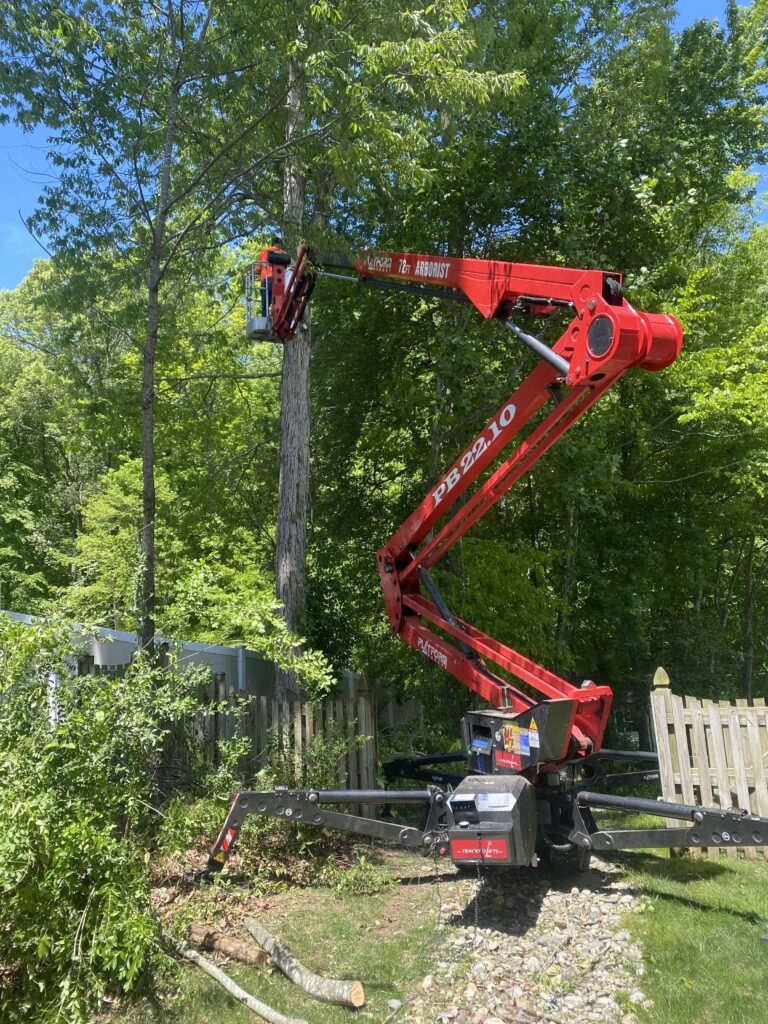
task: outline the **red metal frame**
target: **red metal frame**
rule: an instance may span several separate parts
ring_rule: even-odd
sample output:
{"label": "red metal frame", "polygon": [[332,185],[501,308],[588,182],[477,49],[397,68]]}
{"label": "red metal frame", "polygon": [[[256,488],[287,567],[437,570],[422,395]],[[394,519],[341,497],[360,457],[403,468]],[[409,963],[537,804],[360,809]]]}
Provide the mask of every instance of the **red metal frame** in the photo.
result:
{"label": "red metal frame", "polygon": [[272,301],[271,309],[272,317],[272,331],[275,337],[284,342],[294,336],[304,313],[316,280],[316,273],[308,265],[307,248],[303,245],[298,252],[288,284],[286,286],[286,267],[278,265],[273,266]]}
{"label": "red metal frame", "polygon": [[[600,749],[613,694],[608,686],[576,687],[466,623],[449,619],[420,592],[419,569],[432,567],[628,369],[636,366],[656,372],[675,361],[683,344],[680,323],[671,315],[638,313],[621,297],[619,274],[545,266],[381,251],[360,258],[355,267],[359,277],[421,283],[462,292],[485,318],[506,319],[514,308],[545,316],[566,305],[575,316],[551,350],[568,362],[564,374],[542,359],[376,556],[391,629],[412,647],[432,659],[493,705],[519,714],[536,702],[489,670],[484,661],[492,662],[547,698],[569,698],[575,705],[571,731],[574,753],[588,754]],[[435,534],[433,529],[548,401],[554,404],[519,444]],[[424,622],[432,623],[456,642],[434,633]]]}

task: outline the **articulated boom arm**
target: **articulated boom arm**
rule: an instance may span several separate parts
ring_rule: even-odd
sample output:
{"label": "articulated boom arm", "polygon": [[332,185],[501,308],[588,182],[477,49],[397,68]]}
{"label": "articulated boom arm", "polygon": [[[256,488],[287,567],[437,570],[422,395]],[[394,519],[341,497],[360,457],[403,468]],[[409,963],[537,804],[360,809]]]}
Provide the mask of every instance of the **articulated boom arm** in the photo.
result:
{"label": "articulated boom arm", "polygon": [[[377,555],[385,602],[392,630],[495,706],[519,714],[537,705],[535,700],[503,680],[485,665],[490,660],[547,698],[572,700],[573,712],[562,755],[585,754],[599,750],[612,698],[609,686],[576,687],[456,617],[448,610],[427,572],[466,533],[626,371],[635,366],[656,372],[670,365],[681,351],[682,327],[673,316],[637,312],[623,299],[619,274],[483,260],[378,252],[359,259],[354,269],[362,280],[416,283],[437,294],[467,298],[485,318],[501,319],[539,358],[539,362]],[[515,311],[547,316],[559,309],[569,309],[574,317],[552,349],[508,319]],[[477,479],[515,441],[516,447],[440,527],[436,529]],[[522,441],[518,436],[537,414],[541,415]],[[451,639],[437,635],[426,623],[436,626]],[[430,597],[422,595],[422,583]]]}

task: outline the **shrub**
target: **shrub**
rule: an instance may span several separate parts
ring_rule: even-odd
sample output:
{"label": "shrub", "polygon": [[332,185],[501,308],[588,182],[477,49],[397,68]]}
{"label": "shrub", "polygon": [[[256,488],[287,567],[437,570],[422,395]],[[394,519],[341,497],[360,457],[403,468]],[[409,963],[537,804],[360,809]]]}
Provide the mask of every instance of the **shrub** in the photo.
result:
{"label": "shrub", "polygon": [[[335,724],[329,735],[315,734],[304,747],[300,757],[283,744],[279,729],[271,733],[265,755],[266,765],[250,780],[244,778],[241,767],[251,745],[248,740],[233,739],[219,744],[219,765],[209,770],[200,781],[206,795],[194,801],[181,795],[165,806],[159,841],[161,854],[173,857],[194,853],[197,857],[206,856],[222,824],[233,793],[239,788],[271,789],[279,784],[293,788],[338,788],[339,770],[349,752],[365,742],[366,738],[355,734],[353,722],[345,727]],[[237,844],[239,870],[255,885],[268,888],[285,883],[304,885],[320,882],[336,886],[339,877],[328,874],[329,860],[336,859],[345,865],[353,860],[352,839],[344,834],[253,815],[246,821]]]}
{"label": "shrub", "polygon": [[0,617],[0,892],[0,956],[3,1021],[84,1021],[108,991],[132,991],[149,978],[159,959],[158,927],[149,909],[148,842],[158,820],[152,808],[161,752],[173,720],[190,715],[194,706],[191,684],[172,671],[155,669],[140,659],[120,678],[75,675],[77,656],[70,630],[55,624],[20,625]]}
{"label": "shrub", "polygon": [[374,895],[389,887],[393,884],[392,877],[380,867],[370,861],[365,854],[358,853],[357,859],[348,865],[342,867],[330,862],[325,868],[321,876],[322,882],[330,887],[336,896],[340,897],[351,896]]}

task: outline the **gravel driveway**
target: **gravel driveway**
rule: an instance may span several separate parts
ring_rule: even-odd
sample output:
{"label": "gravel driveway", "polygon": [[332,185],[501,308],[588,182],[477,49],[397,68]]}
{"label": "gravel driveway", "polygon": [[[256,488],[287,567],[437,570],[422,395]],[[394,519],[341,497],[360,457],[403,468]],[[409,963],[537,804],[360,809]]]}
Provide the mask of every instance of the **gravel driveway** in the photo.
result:
{"label": "gravel driveway", "polygon": [[412,1024],[501,1024],[508,1022],[571,1024],[593,1023],[636,1024],[635,1008],[652,1005],[642,992],[643,968],[641,953],[626,929],[624,916],[637,910],[640,902],[615,866],[595,859],[589,872],[563,876],[539,869],[501,871],[485,870],[479,883],[473,876],[446,885],[447,879],[435,885],[441,916],[440,941],[435,950],[433,968],[421,983],[420,991],[403,1006],[391,1004],[391,1019]]}

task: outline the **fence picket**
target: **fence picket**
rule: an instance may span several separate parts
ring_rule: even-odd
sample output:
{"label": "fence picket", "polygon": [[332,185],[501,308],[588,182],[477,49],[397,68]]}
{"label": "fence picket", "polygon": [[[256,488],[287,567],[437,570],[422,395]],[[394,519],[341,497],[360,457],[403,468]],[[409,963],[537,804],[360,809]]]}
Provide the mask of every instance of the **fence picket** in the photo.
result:
{"label": "fence picket", "polygon": [[672,721],[677,740],[677,756],[680,774],[680,786],[683,803],[691,804],[695,802],[691,773],[691,766],[686,726],[682,699],[675,695],[671,695]]}
{"label": "fence picket", "polygon": [[[736,795],[740,806],[745,809],[750,809],[750,798],[742,740],[739,710],[733,710],[728,717],[730,745],[734,767]],[[753,847],[746,847],[744,851],[746,858],[753,860],[757,858],[757,850]]]}
{"label": "fence picket", "polygon": [[[732,801],[730,783],[728,772],[722,722],[719,705],[714,703],[708,707],[710,729],[711,747],[716,773],[718,793],[718,803],[721,808],[727,809],[733,806]],[[736,849],[726,848],[726,855],[732,858],[736,856]]]}
{"label": "fence picket", "polygon": [[[349,788],[354,789],[360,788],[359,774],[358,772],[359,750],[356,748],[352,753],[349,759]],[[345,714],[345,724],[348,728],[356,719],[355,700],[347,700],[345,703],[346,716]],[[359,735],[359,722],[357,728]]]}
{"label": "fence picket", "polygon": [[[741,698],[731,702],[689,697],[681,698],[672,694],[667,679],[660,684],[656,682],[651,694],[651,714],[657,743],[663,797],[667,800],[728,808],[738,805],[753,814],[768,817],[768,709],[762,697],[751,703]],[[748,859],[768,856],[762,848],[748,847],[741,850]],[[736,857],[740,850],[725,847],[726,856]],[[714,848],[707,851],[710,857],[718,857],[721,850]]]}
{"label": "fence picket", "polygon": [[[710,765],[703,716],[703,710],[699,702],[692,698],[688,697],[686,703],[690,710],[692,732],[693,754],[693,763],[698,766],[698,781],[700,800],[693,802],[698,802],[705,806],[712,806],[714,802],[710,776]],[[719,850],[715,848],[708,848],[706,852],[713,858],[719,857]],[[693,849],[692,853],[700,852]]]}
{"label": "fence picket", "polygon": [[723,736],[722,721],[720,715],[719,705],[713,703],[708,706],[708,716],[710,731],[710,748],[716,779],[716,805],[722,808],[728,808],[732,806],[730,791],[730,782],[728,778],[726,757]]}
{"label": "fence picket", "polygon": [[752,773],[754,781],[754,803],[751,809],[759,815],[768,817],[768,782],[766,778],[766,771],[762,762],[762,751],[761,734],[758,717],[758,712],[756,708],[751,708],[746,711],[747,730],[752,762]]}
{"label": "fence picket", "polygon": [[305,708],[299,701],[294,703],[292,716],[293,724],[293,751],[296,770],[297,781],[299,785],[303,785],[305,773],[304,757],[303,724]]}
{"label": "fence picket", "polygon": [[[665,687],[654,690],[652,694],[652,714],[656,736],[660,775],[663,791],[668,800],[677,802],[673,765],[667,714],[669,690]],[[678,823],[675,819],[667,819],[667,826],[672,827],[677,827]]]}
{"label": "fence picket", "polygon": [[[346,726],[344,718],[343,701],[339,699],[328,701],[328,716],[326,720],[326,736],[329,741],[346,735]],[[350,771],[348,762],[354,758],[354,751],[348,757],[346,762],[338,761],[336,771],[336,783],[341,789],[349,786]]]}
{"label": "fence picket", "polygon": [[305,705],[305,722],[304,724],[305,748],[307,752],[311,751],[315,732],[316,707],[313,704]]}

